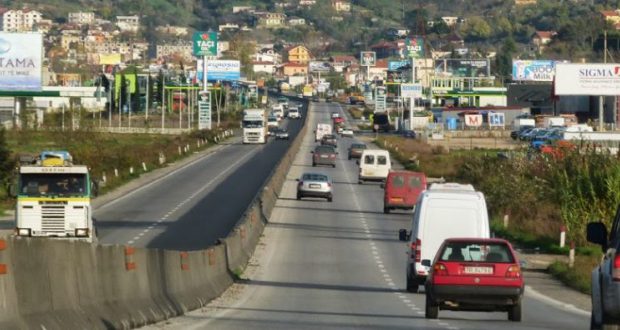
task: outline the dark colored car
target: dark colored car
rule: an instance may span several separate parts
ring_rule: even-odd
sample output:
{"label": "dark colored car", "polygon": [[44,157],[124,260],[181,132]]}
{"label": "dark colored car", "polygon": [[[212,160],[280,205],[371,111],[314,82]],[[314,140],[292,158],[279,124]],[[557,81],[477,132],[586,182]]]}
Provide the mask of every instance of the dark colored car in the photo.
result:
{"label": "dark colored car", "polygon": [[517,257],[512,247],[508,241],[501,239],[477,238],[450,238],[445,240],[436,255],[426,282],[426,303],[425,314],[426,318],[436,319],[440,310],[469,311],[499,311],[508,312],[508,317],[510,321],[520,322],[522,317],[522,307],[521,303],[524,290],[524,281]]}
{"label": "dark colored car", "polygon": [[314,167],[318,165],[326,165],[331,166],[335,168],[336,166],[336,158],[337,154],[338,154],[333,146],[325,145],[320,145],[315,147],[314,151],[310,151],[313,154],[312,165]]}
{"label": "dark colored car", "polygon": [[409,138],[414,139],[416,138],[416,134],[415,131],[411,130],[406,130],[402,132],[401,136],[405,138]]}
{"label": "dark colored car", "polygon": [[362,143],[352,143],[348,150],[348,159],[350,160],[353,158],[360,158],[363,151],[363,150],[368,149],[366,145]]}
{"label": "dark colored car", "polygon": [[327,134],[323,136],[321,140],[321,145],[327,145],[335,147],[333,148],[337,147],[337,139],[336,135],[331,134]]}
{"label": "dark colored car", "polygon": [[427,187],[427,181],[425,173],[406,171],[391,171],[388,175],[384,188],[384,213],[388,213],[394,209],[413,209],[418,197]]}
{"label": "dark colored car", "polygon": [[289,139],[289,134],[287,130],[282,128],[277,128],[275,131],[275,138],[276,140],[280,139],[287,140]]}
{"label": "dark colored car", "polygon": [[383,113],[384,112],[373,113],[373,132],[388,132],[392,129],[390,124],[389,119],[387,112]]}
{"label": "dark colored car", "polygon": [[525,130],[534,128],[531,126],[520,126],[518,130],[511,131],[510,136],[513,140],[517,140],[518,139],[520,134],[524,132]]}
{"label": "dark colored car", "polygon": [[602,329],[609,325],[620,325],[620,204],[616,212],[610,232],[603,222],[592,222],[587,225],[587,240],[592,243],[600,245],[603,252],[603,258],[599,265],[592,271],[591,288],[592,309],[591,316],[591,329]]}

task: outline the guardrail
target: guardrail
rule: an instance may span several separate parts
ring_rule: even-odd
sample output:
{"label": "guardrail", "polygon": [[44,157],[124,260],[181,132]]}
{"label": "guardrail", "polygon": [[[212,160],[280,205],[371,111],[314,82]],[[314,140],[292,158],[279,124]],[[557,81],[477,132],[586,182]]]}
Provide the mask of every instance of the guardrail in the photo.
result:
{"label": "guardrail", "polygon": [[124,329],[137,327],[164,320],[203,306],[226,290],[235,281],[235,275],[245,268],[273,209],[286,175],[306,131],[305,115],[304,125],[286,153],[268,179],[232,232],[218,245],[202,250],[189,252],[114,246],[93,245],[85,242],[64,240],[34,239],[11,237],[0,239],[0,329],[28,328],[63,329]]}

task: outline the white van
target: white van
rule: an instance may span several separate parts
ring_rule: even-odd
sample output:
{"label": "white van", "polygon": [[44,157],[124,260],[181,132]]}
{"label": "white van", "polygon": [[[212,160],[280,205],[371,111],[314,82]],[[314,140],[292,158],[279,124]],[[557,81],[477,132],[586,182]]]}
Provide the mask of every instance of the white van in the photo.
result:
{"label": "white van", "polygon": [[318,123],[316,128],[315,131],[315,140],[316,142],[321,141],[321,140],[325,134],[326,135],[332,134],[332,128],[331,124],[319,123]]}
{"label": "white van", "polygon": [[462,189],[454,189],[454,187],[447,189],[428,189],[420,195],[414,209],[413,218],[410,231],[402,228],[399,232],[399,240],[408,242],[407,251],[406,273],[407,277],[407,290],[411,292],[418,292],[418,286],[424,284],[432,263],[439,248],[444,240],[448,238],[490,238],[490,229],[487,208],[484,196],[481,192],[468,189],[466,184]]}
{"label": "white van", "polygon": [[360,158],[357,163],[359,164],[359,170],[358,183],[362,185],[364,181],[385,181],[391,169],[391,161],[389,151],[378,149],[365,149],[362,153]]}

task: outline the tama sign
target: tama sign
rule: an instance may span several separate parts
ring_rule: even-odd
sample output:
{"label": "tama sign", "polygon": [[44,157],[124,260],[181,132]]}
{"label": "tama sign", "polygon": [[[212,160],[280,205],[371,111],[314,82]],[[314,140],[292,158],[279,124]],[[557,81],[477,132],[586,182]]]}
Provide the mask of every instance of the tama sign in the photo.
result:
{"label": "tama sign", "polygon": [[590,64],[556,64],[555,95],[574,95],[613,96],[620,95],[620,65],[616,64]]}

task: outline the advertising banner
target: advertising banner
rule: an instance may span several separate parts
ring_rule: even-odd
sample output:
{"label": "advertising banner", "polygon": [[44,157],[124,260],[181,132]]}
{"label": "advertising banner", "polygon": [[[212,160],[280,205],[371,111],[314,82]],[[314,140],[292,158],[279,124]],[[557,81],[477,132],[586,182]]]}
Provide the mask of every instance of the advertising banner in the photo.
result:
{"label": "advertising banner", "polygon": [[376,64],[376,53],[371,51],[362,51],[360,54],[360,65],[363,66],[375,66]]}
{"label": "advertising banner", "polygon": [[410,65],[410,61],[395,61],[391,60],[393,61],[388,61],[388,71],[395,71],[403,67]]}
{"label": "advertising banner", "polygon": [[386,110],[386,102],[387,92],[386,87],[382,86],[377,86],[375,92],[375,112],[385,112]]}
{"label": "advertising banner", "polygon": [[404,83],[402,84],[401,85],[401,96],[405,98],[418,98],[423,96],[422,84]]}
{"label": "advertising banner", "polygon": [[218,41],[217,32],[195,32],[192,39],[193,43],[193,56],[217,56],[217,47]]}
{"label": "advertising banner", "polygon": [[555,95],[581,95],[604,96],[615,96],[620,95],[620,64],[614,64],[591,63],[581,64],[575,64],[557,63],[555,77]]}
{"label": "advertising banner", "polygon": [[309,62],[309,71],[312,72],[329,72],[333,69],[332,68],[329,63],[320,61],[313,61]]}
{"label": "advertising banner", "polygon": [[102,65],[116,65],[122,63],[121,54],[99,54],[99,64]]}
{"label": "advertising banner", "polygon": [[42,66],[43,42],[42,35],[38,33],[14,33],[0,32],[0,91],[40,91],[42,88]]}
{"label": "advertising banner", "polygon": [[[208,81],[231,81],[240,80],[240,69],[241,65],[239,60],[207,60],[207,77]],[[197,79],[202,82],[203,72],[203,63],[200,58],[197,62]]]}
{"label": "advertising banner", "polygon": [[465,125],[469,127],[478,127],[482,126],[483,118],[481,114],[468,114],[464,116],[465,121]]}
{"label": "advertising banner", "polygon": [[198,129],[202,130],[205,129],[212,129],[211,110],[211,101],[210,92],[200,92],[200,100],[198,101],[199,115],[198,125]]}
{"label": "advertising banner", "polygon": [[552,81],[555,74],[555,66],[558,61],[548,60],[513,60],[512,71],[512,79],[515,81]]}
{"label": "advertising banner", "polygon": [[436,74],[444,76],[457,77],[486,77],[490,76],[490,68],[488,59],[475,60],[453,59],[437,59],[434,66]]}
{"label": "advertising banner", "polygon": [[488,118],[489,126],[492,127],[504,127],[505,125],[505,114],[503,113],[490,113],[488,114]]}
{"label": "advertising banner", "polygon": [[424,42],[423,38],[419,37],[415,38],[409,38],[405,40],[405,57],[419,58],[423,58],[424,56]]}

